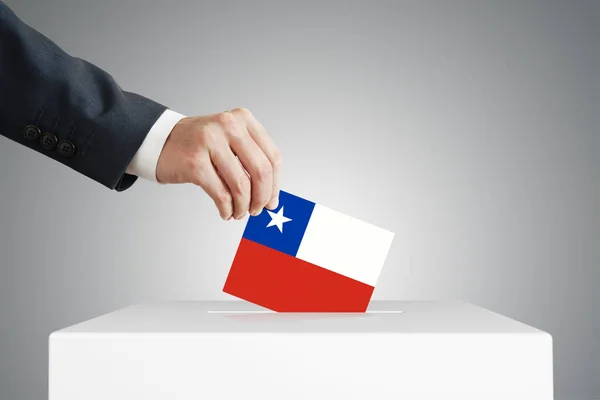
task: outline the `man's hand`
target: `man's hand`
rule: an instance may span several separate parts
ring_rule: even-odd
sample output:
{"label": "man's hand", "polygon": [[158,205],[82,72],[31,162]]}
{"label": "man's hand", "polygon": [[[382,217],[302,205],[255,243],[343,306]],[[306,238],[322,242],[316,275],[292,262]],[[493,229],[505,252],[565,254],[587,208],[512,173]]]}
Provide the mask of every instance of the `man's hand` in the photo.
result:
{"label": "man's hand", "polygon": [[231,111],[210,115],[184,118],[174,127],[165,144],[157,164],[156,175],[158,182],[166,184],[183,183],[191,183],[201,187],[213,200],[219,211],[221,218],[227,220],[231,218],[242,219],[248,211],[253,215],[258,215],[264,207],[271,209],[276,208],[278,203],[280,172],[282,160],[278,149],[263,127],[247,109],[240,108]]}

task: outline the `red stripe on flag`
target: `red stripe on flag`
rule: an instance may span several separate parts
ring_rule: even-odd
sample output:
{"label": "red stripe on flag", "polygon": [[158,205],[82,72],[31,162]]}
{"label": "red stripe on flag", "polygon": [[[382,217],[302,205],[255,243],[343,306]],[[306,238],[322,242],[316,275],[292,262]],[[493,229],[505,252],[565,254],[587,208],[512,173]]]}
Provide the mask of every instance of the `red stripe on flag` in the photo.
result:
{"label": "red stripe on flag", "polygon": [[223,289],[224,292],[277,312],[366,312],[374,287],[363,283],[252,241],[242,238]]}

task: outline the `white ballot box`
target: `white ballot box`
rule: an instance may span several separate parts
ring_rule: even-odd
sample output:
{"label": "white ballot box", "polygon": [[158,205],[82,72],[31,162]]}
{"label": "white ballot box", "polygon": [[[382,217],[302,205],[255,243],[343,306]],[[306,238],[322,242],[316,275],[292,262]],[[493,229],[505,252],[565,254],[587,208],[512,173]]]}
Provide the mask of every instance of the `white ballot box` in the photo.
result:
{"label": "white ballot box", "polygon": [[470,400],[549,400],[553,398],[553,357],[551,336],[547,333],[469,303],[454,301],[383,302],[372,301],[367,313],[298,313],[274,313],[247,302],[225,301],[221,302],[179,302],[131,306],[52,333],[49,339],[49,400],[400,400],[434,400],[447,399]]}

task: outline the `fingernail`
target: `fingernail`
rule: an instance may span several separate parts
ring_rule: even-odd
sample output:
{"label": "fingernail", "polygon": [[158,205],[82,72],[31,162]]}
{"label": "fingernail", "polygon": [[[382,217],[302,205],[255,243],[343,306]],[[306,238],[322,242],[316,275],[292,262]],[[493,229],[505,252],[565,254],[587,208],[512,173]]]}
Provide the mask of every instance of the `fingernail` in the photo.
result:
{"label": "fingernail", "polygon": [[269,203],[269,208],[273,209],[277,208],[278,204],[278,197],[274,197],[276,198],[271,199]]}
{"label": "fingernail", "polygon": [[261,210],[259,209],[251,211],[251,215],[254,216],[258,216],[260,214]]}
{"label": "fingernail", "polygon": [[245,211],[244,213],[240,215],[237,217],[235,217],[236,220],[240,220],[244,218],[246,215]]}

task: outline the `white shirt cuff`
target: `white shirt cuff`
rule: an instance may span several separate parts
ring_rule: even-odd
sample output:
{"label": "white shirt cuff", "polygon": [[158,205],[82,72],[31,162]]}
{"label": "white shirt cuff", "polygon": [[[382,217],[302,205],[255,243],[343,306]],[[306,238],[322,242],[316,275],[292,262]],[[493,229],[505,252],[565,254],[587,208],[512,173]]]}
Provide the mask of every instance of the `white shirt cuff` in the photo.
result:
{"label": "white shirt cuff", "polygon": [[153,182],[157,182],[156,173],[157,163],[165,143],[174,126],[185,116],[171,110],[167,109],[155,123],[152,127],[136,154],[127,168],[126,172],[128,173]]}

